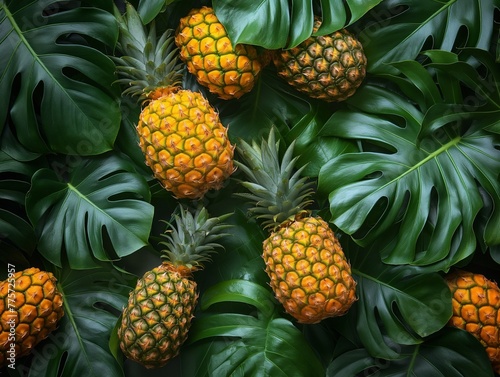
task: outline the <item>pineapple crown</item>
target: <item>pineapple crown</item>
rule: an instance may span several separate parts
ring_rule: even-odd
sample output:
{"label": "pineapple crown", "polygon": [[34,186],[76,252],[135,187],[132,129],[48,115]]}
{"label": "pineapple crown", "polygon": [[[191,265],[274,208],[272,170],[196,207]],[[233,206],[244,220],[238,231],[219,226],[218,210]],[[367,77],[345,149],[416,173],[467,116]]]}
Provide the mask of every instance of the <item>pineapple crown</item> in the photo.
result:
{"label": "pineapple crown", "polygon": [[119,57],[113,57],[116,67],[116,71],[121,78],[115,82],[129,86],[122,94],[136,96],[141,100],[147,99],[151,93],[159,89],[174,88],[181,86],[183,75],[183,64],[178,59],[178,51],[174,41],[174,29],[166,29],[158,39],[154,20],[149,25],[149,30],[143,23],[135,8],[127,1],[125,15],[122,15],[115,6],[115,16],[118,22],[120,36],[118,46],[123,55]]}
{"label": "pineapple crown", "polygon": [[247,177],[248,180],[241,183],[249,192],[236,194],[251,200],[255,205],[249,209],[256,218],[263,220],[263,228],[275,228],[287,220],[294,218],[302,212],[306,206],[313,201],[309,198],[313,191],[312,182],[307,182],[307,177],[300,177],[305,165],[294,171],[295,164],[299,156],[293,157],[295,141],[290,144],[280,160],[279,141],[275,141],[275,131],[272,127],[267,140],[263,138],[260,145],[254,141],[250,144],[241,139],[237,145],[237,149],[242,161],[234,161]]}
{"label": "pineapple crown", "polygon": [[231,226],[223,223],[231,214],[231,213],[216,217],[210,217],[205,207],[199,206],[194,212],[180,203],[172,217],[172,222],[163,221],[168,225],[166,232],[161,235],[168,240],[160,243],[161,245],[166,246],[163,257],[168,259],[174,265],[187,267],[189,270],[194,271],[202,268],[203,263],[211,260],[210,255],[216,252],[215,248],[223,247],[215,241],[227,235],[223,230]]}

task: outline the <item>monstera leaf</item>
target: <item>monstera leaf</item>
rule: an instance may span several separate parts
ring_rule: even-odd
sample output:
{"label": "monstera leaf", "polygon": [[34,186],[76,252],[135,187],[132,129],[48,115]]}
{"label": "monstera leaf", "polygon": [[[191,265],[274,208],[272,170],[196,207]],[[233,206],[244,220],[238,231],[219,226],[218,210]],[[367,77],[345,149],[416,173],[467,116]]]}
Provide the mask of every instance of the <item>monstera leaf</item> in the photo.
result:
{"label": "monstera leaf", "polygon": [[[77,376],[99,377],[103,376],[114,377],[123,377],[123,372],[122,368],[113,355],[109,346],[109,341],[111,334],[122,308],[126,305],[129,293],[136,279],[108,267],[86,271],[77,271],[65,268],[61,274],[56,274],[58,281],[58,288],[63,295],[65,313],[61,320],[58,329],[49,335],[48,339],[33,351],[34,356],[29,369],[30,377]],[[25,368],[16,365],[20,370]]]}
{"label": "monstera leaf", "polygon": [[[354,110],[341,110],[332,115],[320,134],[358,140],[362,145],[362,150],[354,153],[346,153],[332,160],[321,169],[319,177],[319,190],[329,193],[330,207],[333,223],[363,246],[378,242],[386,245],[382,252],[386,263],[422,265],[444,270],[471,255],[477,246],[475,227],[480,220],[485,222],[480,226],[485,242],[493,245],[500,242],[495,226],[498,224],[500,157],[498,153],[498,135],[489,131],[492,126],[490,117],[476,116],[449,117],[449,111],[440,114],[448,119],[437,120],[433,107],[450,106],[439,97],[429,97],[432,86],[425,87],[422,76],[411,77],[406,69],[406,78],[419,90],[410,91],[424,94],[414,99],[423,109],[409,103],[404,97],[375,86],[367,85],[357,93],[356,102],[350,102]],[[485,206],[484,194],[495,204],[491,207],[495,215],[477,216]],[[411,85],[405,85],[405,92],[409,94]],[[424,123],[428,132],[422,133]],[[427,121],[432,113],[432,122]]]}
{"label": "monstera leaf", "polygon": [[[284,0],[243,0],[238,2],[226,0],[214,0],[213,4],[217,17],[225,27],[231,39],[234,44],[241,43],[251,44],[271,49],[286,47],[294,47],[309,37],[313,30],[314,14],[316,14],[313,0],[299,0],[291,2]],[[331,33],[355,22],[371,9],[382,1],[380,0],[369,0],[361,1],[349,0],[345,1],[337,0],[320,0],[320,4],[323,23],[317,33],[321,35]]]}
{"label": "monstera leaf", "polygon": [[228,280],[213,286],[204,293],[201,300],[201,307],[204,311],[223,303],[239,303],[249,305],[256,310],[247,314],[227,312],[209,314],[198,318],[191,329],[189,341],[192,343],[214,337],[223,337],[227,343],[225,347],[210,355],[208,375],[213,376],[245,375],[286,377],[297,375],[304,376],[308,375],[317,376],[324,375],[324,370],[322,365],[312,349],[308,346],[304,337],[298,329],[288,320],[279,316],[276,302],[271,292],[256,283],[244,280]]}
{"label": "monstera leaf", "polygon": [[0,210],[0,245],[3,252],[6,248],[5,243],[9,244],[19,250],[30,253],[35,249],[35,240],[33,228],[26,218],[16,209],[20,207],[23,208],[26,194],[29,189],[29,177],[34,173],[28,164],[15,160],[2,150],[0,150],[0,203],[2,203]]}
{"label": "monstera leaf", "polygon": [[174,2],[180,0],[139,0],[138,12],[142,20],[143,24],[147,24],[154,20],[158,15],[158,14],[162,12],[166,9],[168,5]]}
{"label": "monstera leaf", "polygon": [[[126,160],[115,155],[104,155],[96,158],[83,159],[72,171],[68,172],[66,179],[50,169],[42,169],[36,172],[32,180],[32,186],[28,194],[26,205],[29,217],[35,227],[39,240],[38,248],[45,258],[57,266],[62,266],[64,252],[71,268],[79,269],[97,267],[94,257],[101,261],[108,261],[131,254],[147,244],[153,217],[153,208],[148,202],[150,193],[147,181],[136,173],[132,173],[133,167]],[[110,255],[110,246],[115,250],[116,256]]]}
{"label": "monstera leaf", "polygon": [[29,265],[25,257],[31,255],[36,246],[34,230],[28,219],[25,209],[25,198],[30,186],[31,177],[41,165],[38,161],[39,155],[25,150],[19,143],[11,131],[9,123],[4,129],[0,143],[0,249],[2,253],[0,259],[5,260],[9,263],[15,263],[19,265]]}
{"label": "monstera leaf", "polygon": [[358,284],[357,289],[358,300],[356,304],[357,322],[357,332],[361,342],[372,356],[387,359],[394,359],[400,357],[398,348],[402,345],[411,345],[423,343],[423,338],[435,333],[445,326],[452,314],[451,294],[447,285],[440,275],[436,273],[426,273],[422,268],[411,266],[393,266],[382,263],[375,246],[367,250],[360,249],[353,253],[353,248],[349,254],[354,276]]}
{"label": "monstera leaf", "polygon": [[63,2],[55,0],[30,1],[26,0],[0,1],[0,96],[4,104],[0,109],[0,126],[10,116],[22,144],[30,150],[41,152],[53,151],[67,154],[94,155],[111,149],[119,127],[120,113],[115,98],[113,83],[115,79],[113,62],[95,47],[95,41],[112,48],[117,40],[118,29],[113,15],[101,9],[86,7],[75,7],[76,1]]}
{"label": "monstera leaf", "polygon": [[500,9],[500,0],[447,0],[438,2],[430,0],[385,0],[378,6],[363,20],[365,27],[361,24],[358,33],[368,59],[368,71],[372,73],[380,73],[395,72],[394,68],[386,64],[398,61],[416,59],[422,50],[431,48],[449,51],[453,51],[461,47],[475,47],[488,50],[492,39],[493,33],[495,9]]}
{"label": "monstera leaf", "polygon": [[366,349],[357,349],[348,351],[336,357],[327,370],[326,377],[343,376],[357,376],[390,377],[403,376],[426,377],[430,376],[437,377],[461,377],[466,376],[493,377],[494,375],[491,365],[483,346],[471,335],[465,331],[451,328],[446,328],[437,335],[426,339],[424,343],[417,346],[406,346],[401,348],[401,357],[396,360],[381,360],[370,355]]}

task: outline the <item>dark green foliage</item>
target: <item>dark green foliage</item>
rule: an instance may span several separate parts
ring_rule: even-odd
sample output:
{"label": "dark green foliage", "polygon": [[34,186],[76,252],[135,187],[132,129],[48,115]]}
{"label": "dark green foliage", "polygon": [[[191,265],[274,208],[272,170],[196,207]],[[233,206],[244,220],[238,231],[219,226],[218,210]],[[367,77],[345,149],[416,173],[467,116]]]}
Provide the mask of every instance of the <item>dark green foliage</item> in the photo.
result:
{"label": "dark green foliage", "polygon": [[315,185],[312,208],[331,223],[352,265],[358,300],[346,315],[309,326],[296,324],[273,299],[261,255],[265,231],[249,218],[246,200],[235,194],[246,191],[239,183],[244,173],[237,170],[221,191],[209,193],[202,202],[214,216],[232,212],[222,250],[194,276],[199,285],[201,297],[189,338],[180,355],[161,370],[149,371],[124,359],[117,345],[115,325],[137,277],[160,263],[163,220],[169,220],[178,202],[154,180],[140,153],[135,127],[142,104],[121,96],[112,56],[120,56],[114,4],[125,10],[123,1],[0,0],[0,244],[1,278],[5,278],[9,262],[19,270],[31,265],[55,272],[65,299],[65,313],[59,329],[30,356],[16,362],[17,369],[1,371],[12,376],[179,376],[185,377],[266,376],[322,377],[387,376],[494,376],[483,348],[470,334],[446,326],[451,313],[450,296],[442,276],[456,266],[498,279],[500,272],[500,49],[499,44],[500,0],[385,0],[211,1],[131,0],[145,24],[155,19],[158,34],[176,25],[192,6],[212,5],[233,40],[272,49],[295,46],[311,35],[313,14],[324,15],[319,35],[346,27],[362,41],[368,61],[368,76],[357,92],[345,102],[329,104],[307,98],[279,79],[272,64],[265,67],[254,89],[239,100],[224,101],[212,96],[187,73],[182,85],[202,92],[218,111],[232,142],[262,140],[273,126],[285,150],[293,141],[297,168]]}

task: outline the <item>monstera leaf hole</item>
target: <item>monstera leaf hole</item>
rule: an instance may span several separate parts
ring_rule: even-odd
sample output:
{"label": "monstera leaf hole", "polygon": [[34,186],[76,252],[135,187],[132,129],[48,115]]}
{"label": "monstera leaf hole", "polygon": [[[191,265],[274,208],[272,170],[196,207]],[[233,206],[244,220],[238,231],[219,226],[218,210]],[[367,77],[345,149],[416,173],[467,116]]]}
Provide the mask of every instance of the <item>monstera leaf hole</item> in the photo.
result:
{"label": "monstera leaf hole", "polygon": [[103,91],[108,91],[111,89],[107,86],[101,86],[101,83],[92,79],[92,77],[83,74],[79,69],[71,67],[63,67],[62,70],[62,74],[68,78],[68,79],[73,80],[90,85],[91,86],[100,88]]}
{"label": "monstera leaf hole", "polygon": [[359,229],[351,235],[356,239],[363,239],[366,234],[373,230],[376,226],[380,220],[383,215],[387,210],[389,203],[388,199],[386,197],[382,197],[374,203],[372,208],[365,219],[365,225]]}
{"label": "monstera leaf hole", "polygon": [[59,377],[63,376],[64,368],[65,370],[66,363],[68,359],[68,352],[66,351],[64,352],[63,352],[60,358],[59,365],[59,367],[55,376]]}
{"label": "monstera leaf hole", "polygon": [[[117,308],[105,302],[99,301],[97,301],[92,305],[95,309],[107,312],[111,314],[116,317],[120,317],[121,313],[122,313],[121,308]],[[107,282],[103,282],[101,283],[105,283]]]}

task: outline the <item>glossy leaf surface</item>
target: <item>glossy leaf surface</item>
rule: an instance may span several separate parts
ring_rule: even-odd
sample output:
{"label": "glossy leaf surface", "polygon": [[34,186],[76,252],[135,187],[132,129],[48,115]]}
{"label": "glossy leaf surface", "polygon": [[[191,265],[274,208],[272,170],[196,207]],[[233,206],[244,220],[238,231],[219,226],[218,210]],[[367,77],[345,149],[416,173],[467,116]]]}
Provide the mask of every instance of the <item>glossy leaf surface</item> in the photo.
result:
{"label": "glossy leaf surface", "polygon": [[[108,261],[131,254],[147,244],[153,216],[153,208],[148,202],[150,194],[147,182],[136,173],[131,172],[132,168],[126,161],[113,155],[91,159],[83,159],[66,177],[58,176],[54,170],[48,169],[39,170],[33,177],[32,186],[27,197],[27,211],[39,238],[39,248],[44,257],[56,265],[61,266],[63,259],[67,257],[70,267],[77,269],[96,267],[96,260]],[[113,248],[116,255],[110,255],[109,246]],[[58,228],[61,232],[53,232]]]}
{"label": "glossy leaf surface", "polygon": [[121,116],[115,98],[114,77],[114,65],[108,57],[92,45],[93,40],[112,48],[117,40],[118,30],[114,17],[104,10],[90,7],[75,7],[55,0],[21,1],[1,1],[0,4],[0,94],[5,104],[11,102],[10,106],[0,106],[0,130],[8,115],[11,117],[21,142],[26,148],[38,152],[56,152],[83,155],[94,155],[112,149]]}

